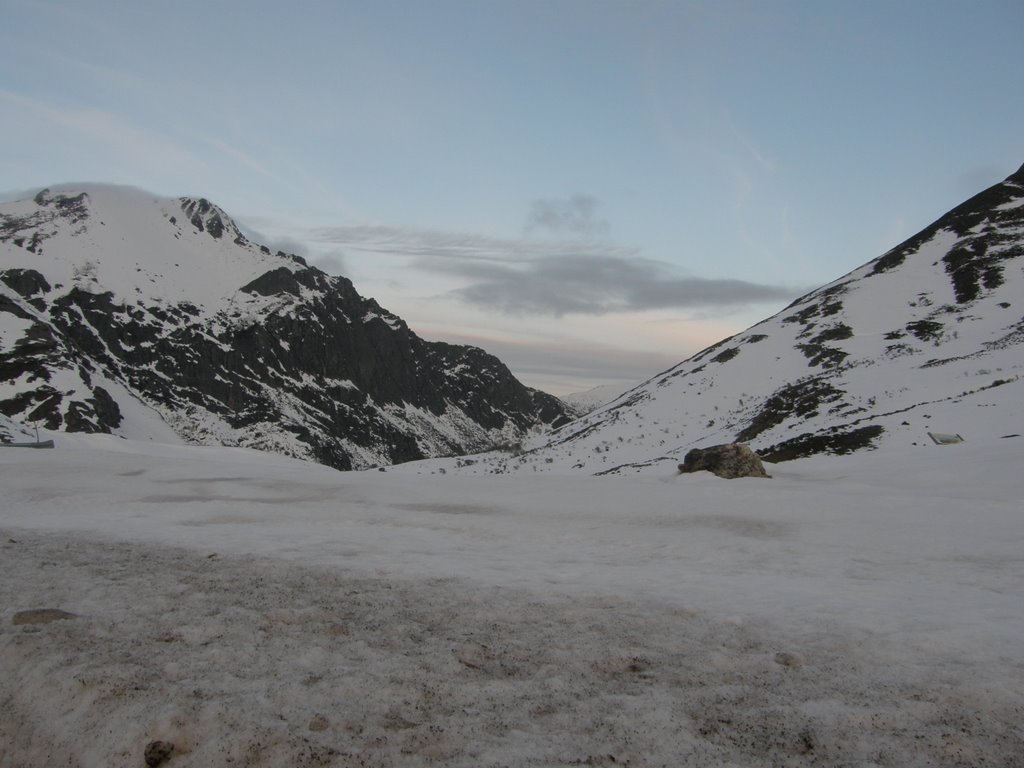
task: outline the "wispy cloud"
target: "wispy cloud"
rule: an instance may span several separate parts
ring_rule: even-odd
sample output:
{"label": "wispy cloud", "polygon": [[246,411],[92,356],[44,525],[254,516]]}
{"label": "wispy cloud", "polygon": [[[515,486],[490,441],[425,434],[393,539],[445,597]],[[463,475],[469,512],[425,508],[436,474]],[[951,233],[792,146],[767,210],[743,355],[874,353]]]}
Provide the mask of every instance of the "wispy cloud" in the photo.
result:
{"label": "wispy cloud", "polygon": [[38,186],[33,188],[25,188],[6,190],[0,190],[0,202],[7,202],[25,200],[34,196],[39,190]]}
{"label": "wispy cloud", "polygon": [[215,138],[203,138],[204,141],[216,151],[232,158],[240,164],[259,174],[279,183],[285,183],[285,181],[269,170],[262,164],[236,146]]}
{"label": "wispy cloud", "polygon": [[724,119],[728,129],[740,151],[735,153],[742,157],[744,161],[752,160],[765,172],[774,172],[778,169],[776,161],[758,147],[749,135],[740,128],[730,111],[727,111]]}
{"label": "wispy cloud", "polygon": [[122,93],[131,92],[136,96],[142,95],[149,96],[158,90],[152,82],[141,77],[135,73],[109,67],[92,62],[66,56],[61,51],[47,51],[48,56],[59,59],[65,62],[67,66],[73,67],[86,75],[99,85]]}
{"label": "wispy cloud", "polygon": [[289,235],[268,235],[258,228],[263,220],[257,219],[248,221],[236,219],[236,223],[245,236],[255,242],[265,246],[273,251],[278,251],[299,256],[314,266],[332,275],[345,275],[347,271],[347,266],[344,254],[340,249],[333,249],[328,252],[314,252],[306,242]]}
{"label": "wispy cloud", "polygon": [[14,115],[24,131],[28,125],[52,145],[65,147],[75,155],[85,157],[113,149],[112,155],[141,168],[172,169],[180,175],[198,176],[206,166],[197,155],[166,136],[146,130],[135,123],[115,113],[99,108],[58,106],[9,90],[0,89],[0,119]]}
{"label": "wispy cloud", "polygon": [[605,235],[609,229],[607,220],[595,218],[599,202],[594,196],[577,194],[566,200],[537,200],[532,203],[528,218],[527,232],[543,231],[560,236],[568,236],[588,238]]}
{"label": "wispy cloud", "polygon": [[478,234],[378,225],[358,225],[316,229],[311,234],[311,239],[322,243],[331,243],[361,251],[417,258],[416,266],[427,270],[452,272],[451,268],[445,266],[445,262],[460,262],[466,264],[465,270],[472,270],[471,262],[488,262],[502,264],[527,264],[535,259],[576,254],[582,250],[591,255],[628,259],[638,255],[638,249],[607,242],[582,242],[570,240],[519,238],[504,238]]}
{"label": "wispy cloud", "polygon": [[467,284],[451,289],[451,294],[470,304],[516,316],[533,315],[561,316],[567,314],[602,315],[611,313],[671,308],[737,307],[754,303],[784,300],[799,295],[799,289],[739,280],[706,278],[683,275],[671,264],[641,257],[636,249],[605,242],[564,240],[506,239],[467,234],[407,229],[379,226],[327,228],[316,233],[317,240],[339,244],[348,250],[373,252],[408,257],[410,266],[421,271],[447,276]]}

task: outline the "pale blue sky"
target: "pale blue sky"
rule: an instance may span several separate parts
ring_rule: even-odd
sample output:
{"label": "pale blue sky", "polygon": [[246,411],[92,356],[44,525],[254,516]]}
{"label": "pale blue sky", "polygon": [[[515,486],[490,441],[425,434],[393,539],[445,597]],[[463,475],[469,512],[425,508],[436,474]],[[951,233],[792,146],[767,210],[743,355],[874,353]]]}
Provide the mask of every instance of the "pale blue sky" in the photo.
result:
{"label": "pale blue sky", "polygon": [[0,189],[28,189],[71,180],[133,184],[158,194],[207,196],[251,228],[345,275],[427,337],[476,343],[502,356],[526,382],[561,393],[608,381],[639,380],[782,307],[802,290],[829,281],[885,251],[970,195],[1014,172],[1024,161],[1024,2],[774,2],[525,1],[199,2],[0,0]]}

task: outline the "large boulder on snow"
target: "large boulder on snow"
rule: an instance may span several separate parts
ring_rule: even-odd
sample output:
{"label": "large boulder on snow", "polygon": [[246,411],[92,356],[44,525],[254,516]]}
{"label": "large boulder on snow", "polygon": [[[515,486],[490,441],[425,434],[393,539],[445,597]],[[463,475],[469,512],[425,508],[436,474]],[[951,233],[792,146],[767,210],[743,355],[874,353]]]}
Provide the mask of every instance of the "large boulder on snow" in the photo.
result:
{"label": "large boulder on snow", "polygon": [[713,446],[701,449],[697,448],[690,450],[684,458],[684,463],[679,465],[679,472],[688,473],[706,470],[720,477],[728,479],[743,477],[770,477],[766,472],[759,456],[748,445],[740,443],[733,443]]}

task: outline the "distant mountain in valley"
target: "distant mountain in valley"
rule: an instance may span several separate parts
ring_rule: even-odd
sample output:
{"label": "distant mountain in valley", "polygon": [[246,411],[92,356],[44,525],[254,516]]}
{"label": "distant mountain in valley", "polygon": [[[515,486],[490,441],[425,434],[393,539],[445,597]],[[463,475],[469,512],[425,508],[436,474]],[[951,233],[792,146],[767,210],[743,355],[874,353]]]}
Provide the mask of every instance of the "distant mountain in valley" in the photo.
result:
{"label": "distant mountain in valley", "polygon": [[581,415],[588,413],[615,399],[625,391],[636,385],[624,385],[607,384],[597,386],[587,390],[562,396],[561,399]]}

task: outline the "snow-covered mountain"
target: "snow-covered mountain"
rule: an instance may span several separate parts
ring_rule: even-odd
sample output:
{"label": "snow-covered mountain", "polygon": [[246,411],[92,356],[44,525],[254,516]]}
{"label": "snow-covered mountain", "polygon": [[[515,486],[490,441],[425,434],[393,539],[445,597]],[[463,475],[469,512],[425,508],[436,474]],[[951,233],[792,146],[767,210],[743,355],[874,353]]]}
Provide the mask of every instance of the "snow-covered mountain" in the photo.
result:
{"label": "snow-covered mountain", "polygon": [[588,413],[614,400],[626,390],[632,388],[636,383],[625,386],[618,384],[610,384],[600,385],[587,390],[562,396],[561,399],[581,415]]}
{"label": "snow-covered mountain", "polygon": [[574,422],[528,442],[515,455],[497,454],[460,461],[456,468],[466,472],[570,470],[595,473],[673,469],[691,448],[736,441],[750,443],[765,459],[780,461],[818,453],[842,453],[887,445],[933,445],[928,433],[960,434],[965,440],[992,440],[1024,433],[1024,172],[1023,167],[1004,181],[969,199],[902,244],[835,281],[801,297],[783,311],[741,333],[717,343]]}
{"label": "snow-covered mountain", "polygon": [[567,408],[554,397],[523,387],[500,361],[478,348],[423,341],[398,317],[357,293],[350,281],[307,266],[303,259],[250,242],[223,211],[203,198],[160,199],[137,189],[99,185],[45,189],[30,199],[0,205],[0,412],[16,421],[53,430],[112,433],[127,437],[252,447],[315,460],[337,468],[360,468],[479,450],[518,440],[533,430],[569,420]]}

